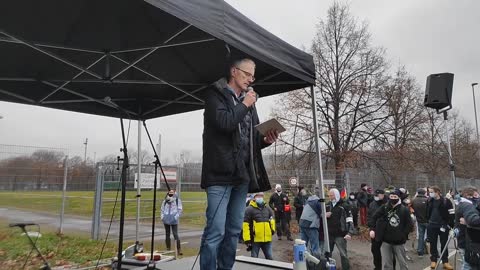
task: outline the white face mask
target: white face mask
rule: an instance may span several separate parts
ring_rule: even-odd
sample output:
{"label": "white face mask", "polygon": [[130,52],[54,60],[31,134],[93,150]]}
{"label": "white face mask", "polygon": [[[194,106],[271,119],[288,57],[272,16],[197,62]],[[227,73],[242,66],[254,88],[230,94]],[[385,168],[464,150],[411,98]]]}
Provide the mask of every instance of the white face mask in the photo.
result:
{"label": "white face mask", "polygon": [[351,198],[350,199],[354,200],[355,198],[355,196],[353,195],[349,197]]}
{"label": "white face mask", "polygon": [[301,192],[301,195],[305,196],[306,195],[306,191],[305,190],[301,190],[300,194]]}
{"label": "white face mask", "polygon": [[381,200],[380,199],[378,196],[374,196],[374,200],[377,201]]}
{"label": "white face mask", "polygon": [[431,198],[435,198],[435,192],[430,192],[429,195]]}

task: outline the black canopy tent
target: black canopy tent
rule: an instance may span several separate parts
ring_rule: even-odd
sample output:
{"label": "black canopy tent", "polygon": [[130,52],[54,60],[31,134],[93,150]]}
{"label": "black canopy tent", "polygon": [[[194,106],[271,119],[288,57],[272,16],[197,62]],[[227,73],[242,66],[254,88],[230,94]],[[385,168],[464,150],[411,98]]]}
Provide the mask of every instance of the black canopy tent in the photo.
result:
{"label": "black canopy tent", "polygon": [[[206,88],[225,74],[226,64],[232,55],[247,56],[256,61],[255,90],[263,97],[310,86],[314,98],[315,69],[312,56],[288,44],[256,24],[222,0],[44,0],[0,1],[0,101],[20,103],[105,116],[143,120],[202,109]],[[119,113],[118,106],[126,114]],[[321,151],[317,151],[319,161]]]}
{"label": "black canopy tent", "polygon": [[102,100],[107,96],[130,113],[131,118],[142,120],[195,110],[203,108],[203,89],[223,75],[229,53],[249,55],[257,62],[255,90],[262,96],[280,93],[314,84],[315,78],[312,57],[288,44],[257,25],[222,0],[191,1],[187,0],[102,0],[52,0],[46,1],[18,0],[0,2],[0,100],[107,116],[118,116],[116,109]]}

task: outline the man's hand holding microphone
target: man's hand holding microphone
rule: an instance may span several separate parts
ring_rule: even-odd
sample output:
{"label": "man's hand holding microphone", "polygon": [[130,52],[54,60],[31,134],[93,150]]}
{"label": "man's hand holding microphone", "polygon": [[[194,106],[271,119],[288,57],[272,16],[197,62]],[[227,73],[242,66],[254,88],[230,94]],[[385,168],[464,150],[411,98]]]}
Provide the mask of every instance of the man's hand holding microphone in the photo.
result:
{"label": "man's hand holding microphone", "polygon": [[[253,90],[253,87],[248,87],[244,98],[243,103],[246,107],[250,108],[254,107],[256,102],[258,98],[258,94]],[[278,138],[278,132],[275,130],[270,130],[265,134],[264,141],[265,143],[270,144],[274,143]]]}
{"label": "man's hand holding microphone", "polygon": [[254,91],[252,87],[248,87],[246,92],[245,95],[243,102],[244,105],[249,108],[253,106],[256,102],[258,97],[256,92]]}

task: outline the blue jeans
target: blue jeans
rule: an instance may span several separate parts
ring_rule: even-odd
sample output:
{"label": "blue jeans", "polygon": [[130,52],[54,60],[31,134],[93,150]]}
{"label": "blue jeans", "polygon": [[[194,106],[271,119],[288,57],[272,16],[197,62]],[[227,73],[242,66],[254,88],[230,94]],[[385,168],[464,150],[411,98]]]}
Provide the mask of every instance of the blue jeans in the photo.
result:
{"label": "blue jeans", "polygon": [[461,254],[462,262],[462,268],[460,269],[465,270],[471,270],[473,269],[471,265],[467,262],[465,260],[465,249],[461,249],[460,247],[459,252],[460,256]]}
{"label": "blue jeans", "polygon": [[231,270],[235,261],[237,245],[240,233],[243,223],[245,208],[246,208],[245,201],[248,189],[248,183],[237,186],[211,186],[206,188],[207,198],[207,205],[206,216],[207,224],[204,230],[200,252],[200,270]]}
{"label": "blue jeans", "polygon": [[306,242],[306,246],[307,248],[309,243],[310,245],[310,249],[312,254],[317,254],[319,247],[319,233],[318,228],[308,228],[302,227],[300,228],[301,234],[301,239],[305,241]]}
{"label": "blue jeans", "polygon": [[425,253],[425,238],[427,230],[428,223],[417,223],[417,227],[418,233],[417,237],[418,239],[418,244],[417,251],[418,255],[424,255]]}
{"label": "blue jeans", "polygon": [[273,260],[272,246],[272,242],[256,242],[252,243],[251,257],[253,257],[258,258],[260,249],[263,251],[265,258],[269,260]]}

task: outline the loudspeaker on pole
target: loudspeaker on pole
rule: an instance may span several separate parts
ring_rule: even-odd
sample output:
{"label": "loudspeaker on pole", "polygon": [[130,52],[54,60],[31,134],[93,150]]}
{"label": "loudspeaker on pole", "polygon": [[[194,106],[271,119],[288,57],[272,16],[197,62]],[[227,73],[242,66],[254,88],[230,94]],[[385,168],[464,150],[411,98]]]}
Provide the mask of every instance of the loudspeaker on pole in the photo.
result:
{"label": "loudspeaker on pole", "polygon": [[453,85],[454,74],[450,73],[440,73],[436,74],[432,74],[427,77],[426,91],[425,92],[424,106],[436,109],[437,111],[447,109],[445,110],[451,109],[452,105],[451,104]]}

